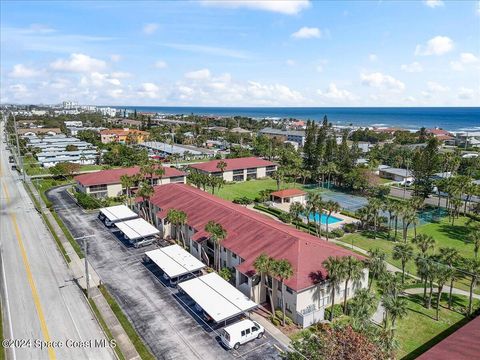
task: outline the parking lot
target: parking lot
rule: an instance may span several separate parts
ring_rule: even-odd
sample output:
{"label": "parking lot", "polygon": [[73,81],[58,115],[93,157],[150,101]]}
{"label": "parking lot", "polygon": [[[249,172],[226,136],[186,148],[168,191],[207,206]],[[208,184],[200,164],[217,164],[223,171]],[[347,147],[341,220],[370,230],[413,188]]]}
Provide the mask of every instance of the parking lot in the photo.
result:
{"label": "parking lot", "polygon": [[230,359],[234,358],[251,359],[280,359],[279,349],[283,349],[282,345],[268,334],[264,338],[242,345],[238,350],[228,351],[219,342],[218,334],[221,327],[216,327],[203,321],[196,310],[193,302],[187,295],[179,294],[177,290],[166,285],[158,268],[154,265],[145,264],[142,260],[143,253],[154,248],[158,245],[152,245],[138,249],[130,246],[124,241],[120,241],[117,233],[107,228],[97,217],[97,213],[87,213],[80,209],[62,186],[51,190],[47,194],[55,209],[71,232],[74,238],[88,237],[89,260],[105,285],[118,302],[122,309],[157,359]]}

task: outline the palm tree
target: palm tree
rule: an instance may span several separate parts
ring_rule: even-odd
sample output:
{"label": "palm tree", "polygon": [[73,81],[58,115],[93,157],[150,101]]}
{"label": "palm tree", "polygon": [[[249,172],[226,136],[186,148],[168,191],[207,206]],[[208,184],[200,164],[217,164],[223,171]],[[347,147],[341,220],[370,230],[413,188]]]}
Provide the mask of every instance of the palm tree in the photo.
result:
{"label": "palm tree", "polygon": [[480,229],[475,229],[471,231],[472,232],[468,235],[468,239],[472,242],[474,246],[474,250],[475,258],[476,260],[478,258],[478,254],[480,247]]}
{"label": "palm tree", "polygon": [[187,221],[187,215],[184,211],[175,209],[174,210],[173,208],[168,210],[167,216],[166,218],[170,223],[176,227],[176,234],[179,234],[184,248],[186,247],[186,243],[185,238],[183,234],[183,229]]}
{"label": "palm tree", "polygon": [[326,236],[327,242],[329,239],[329,231],[328,227],[329,223],[329,219],[331,216],[333,212],[339,212],[341,208],[340,207],[339,203],[334,201],[327,201],[324,205],[325,209],[327,213],[326,222]]}
{"label": "palm tree", "polygon": [[402,318],[407,315],[407,302],[405,298],[401,297],[397,297],[387,296],[382,302],[386,312],[390,315],[391,319],[391,328],[392,338],[394,337],[395,325],[397,318]]}
{"label": "palm tree", "polygon": [[397,241],[398,225],[398,219],[401,215],[403,212],[404,205],[402,203],[398,202],[396,202],[393,207],[393,211],[395,220],[395,229],[394,238],[395,242]]}
{"label": "palm tree", "polygon": [[452,303],[452,294],[454,283],[458,276],[458,275],[453,266],[459,259],[459,251],[454,248],[449,247],[445,248],[440,248],[440,257],[442,261],[446,264],[453,270],[450,275],[450,285],[448,303],[448,307],[450,310]]}
{"label": "palm tree", "polygon": [[379,211],[382,207],[382,204],[380,200],[376,198],[370,198],[367,207],[373,219],[374,225],[374,239],[376,239],[377,231],[377,227],[378,215]]}
{"label": "palm tree", "polygon": [[429,249],[434,249],[435,245],[435,241],[433,237],[429,235],[425,234],[419,234],[419,235],[415,237],[412,239],[412,243],[417,245],[418,248],[421,252],[423,257],[425,257],[426,253]]}
{"label": "palm tree", "polygon": [[147,216],[148,220],[150,220],[151,214],[150,208],[150,204],[149,200],[154,193],[154,189],[153,188],[150,184],[143,182],[142,182],[138,190],[137,195],[141,197],[143,201],[144,205],[146,202],[146,206],[148,210],[148,214]]}
{"label": "palm tree", "polygon": [[392,255],[394,260],[401,260],[402,272],[402,284],[404,283],[405,275],[405,269],[406,263],[412,259],[414,254],[412,246],[409,244],[402,243],[404,244],[399,244],[394,246],[393,249]]}
{"label": "palm tree", "polygon": [[282,305],[282,312],[283,314],[282,325],[285,326],[285,297],[284,295],[285,291],[285,287],[284,282],[293,276],[294,271],[292,266],[290,262],[286,259],[282,259],[274,262],[274,271],[275,275],[279,278],[281,283]]}
{"label": "palm tree", "polygon": [[324,260],[322,264],[326,270],[328,274],[328,279],[330,283],[331,289],[331,297],[332,301],[331,302],[330,321],[333,321],[333,317],[334,309],[333,309],[335,302],[335,295],[336,289],[344,278],[343,275],[344,273],[342,267],[342,257],[333,257],[331,256]]}
{"label": "palm tree", "polygon": [[403,207],[402,212],[403,232],[403,239],[405,243],[407,240],[408,228],[411,223],[416,221],[417,217],[417,214],[415,210],[408,204],[407,204]]}
{"label": "palm tree", "polygon": [[160,184],[162,183],[162,179],[165,174],[165,170],[162,166],[158,165],[157,164],[154,168],[154,172],[153,175],[155,175],[158,179]]}
{"label": "palm tree", "polygon": [[368,266],[370,275],[368,290],[370,290],[372,285],[373,279],[378,277],[386,271],[386,265],[385,260],[387,255],[379,249],[374,249],[368,251],[369,258],[367,261]]}
{"label": "palm tree", "polygon": [[439,311],[441,295],[444,286],[446,282],[450,279],[452,275],[453,269],[449,267],[444,265],[441,265],[436,268],[436,282],[438,287],[436,303],[436,319],[438,322],[439,318]]}
{"label": "palm tree", "polygon": [[204,230],[210,234],[210,238],[214,244],[214,266],[217,271],[221,270],[220,269],[220,244],[227,236],[227,232],[222,226],[222,225],[212,220],[210,220],[205,226]]}
{"label": "palm tree", "polygon": [[127,175],[123,175],[120,177],[122,188],[126,188],[126,196],[127,196],[126,200],[127,206],[130,205],[130,190],[131,188],[134,184],[133,177]]}
{"label": "palm tree", "polygon": [[265,285],[269,296],[270,304],[271,308],[272,316],[275,317],[275,311],[273,299],[273,279],[272,282],[272,286],[269,285],[269,281],[268,277],[272,274],[273,270],[274,260],[265,254],[261,254],[254,260],[253,266],[256,272],[260,274],[261,280],[261,284]]}
{"label": "palm tree", "polygon": [[223,178],[223,174],[227,166],[227,163],[225,161],[221,160],[217,163],[216,168],[220,170],[222,174],[222,178]]}
{"label": "palm tree", "polygon": [[477,259],[468,259],[467,264],[467,270],[470,274],[471,276],[471,280],[469,294],[469,300],[468,313],[469,317],[472,313],[473,293],[473,291],[477,284],[477,282],[480,277],[480,261]]}
{"label": "palm tree", "polygon": [[427,286],[428,276],[430,269],[430,261],[427,257],[423,256],[418,256],[415,260],[415,262],[417,270],[417,275],[420,276],[422,282],[423,282],[424,287],[423,296],[424,302],[426,305],[426,296]]}
{"label": "palm tree", "polygon": [[155,164],[152,160],[148,160],[145,164],[141,165],[140,169],[140,173],[143,175],[144,179],[150,178],[150,185],[154,186],[153,180],[153,176],[155,172]]}
{"label": "palm tree", "polygon": [[[344,296],[344,314],[348,313],[347,312],[347,296],[348,286],[351,279],[354,284],[362,279],[364,275],[363,272],[364,264],[356,258],[352,256],[348,256],[343,258],[342,263],[343,273],[345,281]],[[353,291],[353,285],[352,288]]]}
{"label": "palm tree", "polygon": [[293,222],[295,223],[295,227],[298,229],[300,221],[301,221],[301,215],[305,213],[305,207],[299,202],[295,202],[290,205],[289,213],[291,217]]}
{"label": "palm tree", "polygon": [[326,166],[326,168],[325,168],[328,178],[328,188],[330,188],[331,184],[331,175],[333,175],[337,174],[337,167],[335,163],[333,162],[329,162]]}
{"label": "palm tree", "polygon": [[310,211],[309,216],[310,218],[310,213],[314,213],[314,220],[316,232],[318,237],[321,237],[321,214],[323,210],[323,202],[321,197],[319,193],[314,193],[310,194],[307,200],[307,205]]}
{"label": "palm tree", "polygon": [[356,326],[364,329],[369,326],[370,318],[377,306],[377,300],[375,294],[372,293],[365,289],[359,289],[351,300],[349,305],[350,313]]}

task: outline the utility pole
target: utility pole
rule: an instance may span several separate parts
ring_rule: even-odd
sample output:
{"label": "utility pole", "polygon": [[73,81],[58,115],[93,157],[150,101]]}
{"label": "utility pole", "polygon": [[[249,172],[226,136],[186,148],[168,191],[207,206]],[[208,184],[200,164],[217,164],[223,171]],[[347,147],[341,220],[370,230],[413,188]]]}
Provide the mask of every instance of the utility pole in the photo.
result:
{"label": "utility pole", "polygon": [[26,182],[26,177],[25,170],[23,164],[23,160],[21,156],[20,149],[18,133],[17,129],[17,125],[15,116],[13,112],[10,112],[13,117],[14,123],[14,129],[15,133],[17,150],[17,154],[18,158],[17,161],[20,166],[23,176],[23,181]]}
{"label": "utility pole", "polygon": [[88,251],[88,247],[87,240],[84,236],[83,242],[84,248],[84,252],[85,270],[86,290],[87,299],[89,299],[89,282],[88,263],[88,259],[87,261],[88,255],[87,257]]}

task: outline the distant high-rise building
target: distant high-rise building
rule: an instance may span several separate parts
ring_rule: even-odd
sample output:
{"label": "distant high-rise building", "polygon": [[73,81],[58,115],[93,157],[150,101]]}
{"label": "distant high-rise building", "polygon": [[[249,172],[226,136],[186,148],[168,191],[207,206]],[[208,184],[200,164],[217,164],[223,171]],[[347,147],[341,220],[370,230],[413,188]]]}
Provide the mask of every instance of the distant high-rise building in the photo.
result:
{"label": "distant high-rise building", "polygon": [[63,101],[63,108],[66,109],[70,110],[72,109],[76,109],[78,107],[78,103],[73,101]]}

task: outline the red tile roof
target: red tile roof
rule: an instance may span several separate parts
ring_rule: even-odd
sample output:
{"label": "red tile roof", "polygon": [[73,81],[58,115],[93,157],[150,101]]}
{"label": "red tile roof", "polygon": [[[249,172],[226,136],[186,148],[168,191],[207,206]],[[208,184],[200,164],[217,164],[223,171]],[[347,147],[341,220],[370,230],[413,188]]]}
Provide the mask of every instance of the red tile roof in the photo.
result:
{"label": "red tile roof", "polygon": [[274,163],[260,158],[254,157],[246,157],[244,158],[238,158],[230,159],[216,160],[195,164],[190,165],[190,167],[203,171],[208,172],[220,172],[220,169],[217,168],[217,164],[221,161],[224,161],[227,165],[224,171],[229,171],[250,168],[254,168],[270,166],[275,165]]}
{"label": "red tile roof", "polygon": [[296,291],[303,290],[325,279],[328,275],[321,263],[330,256],[346,256],[351,255],[361,259],[363,258],[350,251],[296,229],[259,213],[216,197],[191,186],[183,184],[167,184],[155,187],[155,192],[150,201],[162,210],[157,214],[164,217],[169,208],[174,208],[184,211],[187,215],[187,224],[199,232],[193,236],[194,241],[202,241],[206,239],[204,228],[208,221],[213,220],[221,224],[227,230],[227,238],[221,242],[223,246],[239,256],[245,261],[236,267],[241,272],[249,276],[254,273],[253,263],[257,257],[263,253],[277,259],[288,258],[294,269],[294,274],[285,284]]}
{"label": "red tile roof", "polygon": [[130,133],[137,134],[141,135],[140,134],[146,135],[149,134],[148,132],[134,129],[104,129],[106,130],[101,130],[100,133],[102,135],[114,135],[118,136],[125,135],[125,136],[129,134]]}
{"label": "red tile roof", "polygon": [[480,316],[478,316],[431,348],[416,359],[420,360],[461,360],[480,359]]}
{"label": "red tile roof", "polygon": [[[135,167],[104,170],[96,172],[75,176],[75,180],[84,186],[100,185],[109,184],[116,184],[121,182],[120,178],[122,175],[126,175],[131,176],[140,173],[140,166],[135,166]],[[172,168],[168,167],[164,167],[165,173],[161,178],[167,178],[181,176],[185,176],[186,174],[179,170]],[[158,176],[154,175],[153,178],[158,178]]]}
{"label": "red tile roof", "polygon": [[441,135],[451,135],[448,131],[441,129],[434,128],[432,129],[428,129],[427,128],[426,133],[431,134],[436,136]]}
{"label": "red tile roof", "polygon": [[286,198],[300,196],[304,195],[307,193],[304,191],[299,189],[291,188],[293,189],[288,189],[272,192],[271,195],[277,197],[282,198]]}

